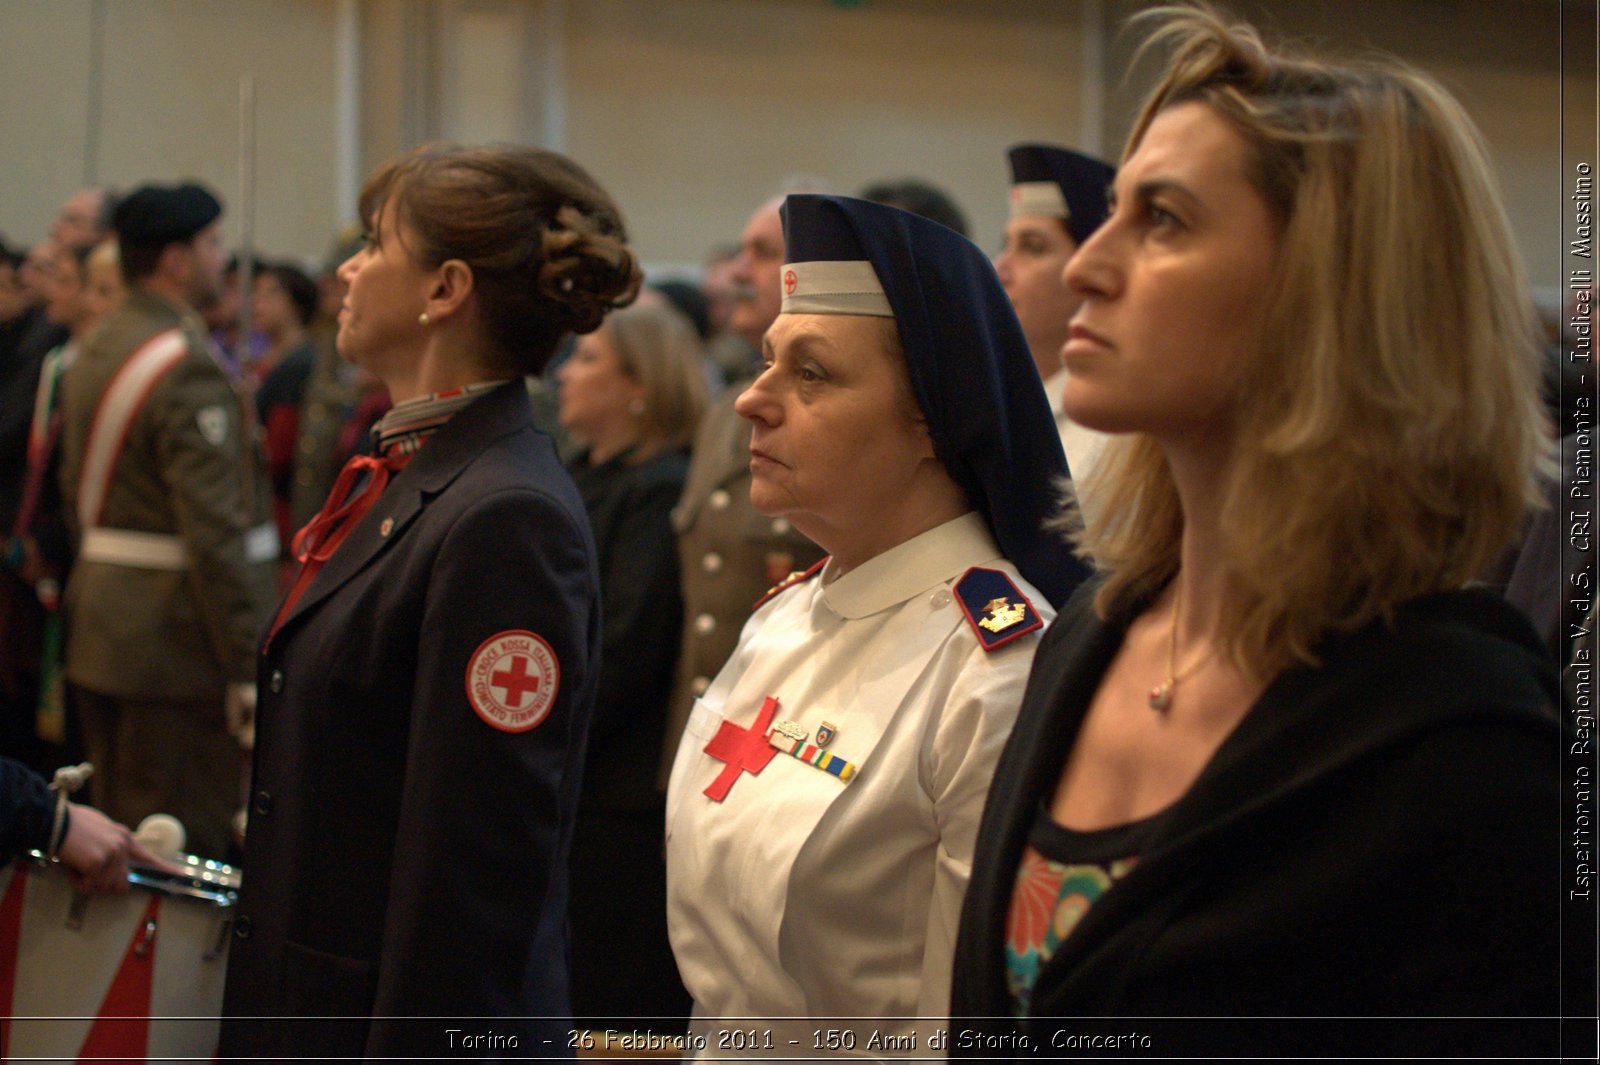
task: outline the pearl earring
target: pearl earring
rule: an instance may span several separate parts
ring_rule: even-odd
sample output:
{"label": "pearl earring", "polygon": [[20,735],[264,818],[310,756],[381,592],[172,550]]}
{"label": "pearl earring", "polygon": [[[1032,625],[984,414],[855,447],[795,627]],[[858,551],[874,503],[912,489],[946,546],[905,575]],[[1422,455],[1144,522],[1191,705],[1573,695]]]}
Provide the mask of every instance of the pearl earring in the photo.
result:
{"label": "pearl earring", "polygon": [[426,327],[430,325],[430,318],[427,312],[425,311],[419,314],[418,319],[419,323],[422,327]]}

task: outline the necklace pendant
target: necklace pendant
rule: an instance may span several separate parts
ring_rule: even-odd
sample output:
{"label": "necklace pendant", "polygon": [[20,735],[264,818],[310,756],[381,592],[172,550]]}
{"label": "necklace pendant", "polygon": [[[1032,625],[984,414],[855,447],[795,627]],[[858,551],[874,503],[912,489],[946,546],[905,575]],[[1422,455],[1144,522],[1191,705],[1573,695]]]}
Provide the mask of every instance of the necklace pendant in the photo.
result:
{"label": "necklace pendant", "polygon": [[1152,710],[1163,711],[1168,709],[1171,703],[1172,695],[1172,683],[1169,679],[1151,690],[1148,696],[1148,703]]}

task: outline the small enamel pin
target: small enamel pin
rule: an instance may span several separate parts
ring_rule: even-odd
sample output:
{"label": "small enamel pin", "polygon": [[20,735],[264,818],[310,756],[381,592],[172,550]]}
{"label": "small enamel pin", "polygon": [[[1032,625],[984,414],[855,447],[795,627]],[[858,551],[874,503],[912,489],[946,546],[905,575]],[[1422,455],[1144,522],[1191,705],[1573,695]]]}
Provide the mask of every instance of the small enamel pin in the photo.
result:
{"label": "small enamel pin", "polygon": [[837,726],[830,722],[824,721],[818,728],[816,736],[816,745],[820,748],[826,748],[838,734]]}
{"label": "small enamel pin", "polygon": [[778,745],[776,738],[780,737],[787,741],[803,743],[809,738],[809,731],[796,722],[787,720],[775,722],[772,728],[772,734],[774,746]]}

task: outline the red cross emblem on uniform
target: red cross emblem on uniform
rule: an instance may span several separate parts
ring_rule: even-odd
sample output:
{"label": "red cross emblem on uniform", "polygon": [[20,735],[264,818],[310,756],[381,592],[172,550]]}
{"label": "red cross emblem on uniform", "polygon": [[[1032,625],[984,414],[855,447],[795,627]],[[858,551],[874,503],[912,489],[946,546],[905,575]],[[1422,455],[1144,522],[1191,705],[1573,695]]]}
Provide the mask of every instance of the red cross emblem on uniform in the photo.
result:
{"label": "red cross emblem on uniform", "polygon": [[779,704],[776,698],[770,696],[765,699],[755,720],[747,730],[724,720],[715,735],[704,749],[705,753],[727,765],[703,793],[717,803],[723,801],[742,771],[757,775],[765,768],[777,752],[768,741],[768,733]]}
{"label": "red cross emblem on uniform", "polygon": [[528,668],[532,659],[518,655],[512,655],[509,669],[492,671],[490,680],[492,688],[497,692],[505,692],[504,702],[511,708],[516,708],[521,705],[524,695],[537,692],[540,685],[540,677],[528,674]]}
{"label": "red cross emblem on uniform", "polygon": [[559,664],[552,648],[542,637],[525,630],[510,630],[496,634],[482,643],[469,661],[466,676],[466,694],[471,707],[485,723],[506,732],[524,732],[541,723],[550,711],[559,688]]}
{"label": "red cross emblem on uniform", "polygon": [[793,295],[797,286],[797,277],[793,269],[785,271],[783,283],[786,295]]}

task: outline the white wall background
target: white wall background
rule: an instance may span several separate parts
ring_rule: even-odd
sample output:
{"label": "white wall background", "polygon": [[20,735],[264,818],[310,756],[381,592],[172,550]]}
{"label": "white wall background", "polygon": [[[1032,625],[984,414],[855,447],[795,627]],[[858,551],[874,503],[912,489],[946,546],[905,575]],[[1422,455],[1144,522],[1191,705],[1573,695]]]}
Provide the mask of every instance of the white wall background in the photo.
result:
{"label": "white wall background", "polygon": [[[0,231],[16,242],[42,237],[61,200],[75,188],[95,181],[125,188],[146,180],[200,179],[212,185],[233,205],[239,181],[239,83],[242,72],[254,75],[256,98],[257,200],[255,214],[260,246],[287,253],[319,253],[341,211],[335,200],[335,3],[312,0],[0,0],[0,140],[6,160],[0,186]],[[226,223],[237,233],[238,211]]]}
{"label": "white wall background", "polygon": [[[655,264],[696,264],[710,244],[733,240],[749,211],[790,173],[818,173],[846,193],[873,179],[920,176],[945,186],[968,213],[978,242],[992,247],[1004,222],[1004,148],[1032,138],[1117,151],[1144,74],[1127,70],[1129,39],[1118,31],[1128,0],[0,0],[0,231],[16,243],[37,239],[68,192],[93,180],[124,188],[145,180],[205,179],[236,206],[239,183],[239,78],[253,76],[256,101],[256,245],[263,253],[320,259],[338,225],[351,220],[359,175],[384,158],[428,138],[529,140],[567,151],[595,173],[622,203],[643,258]],[[1559,0],[1254,0],[1234,4],[1285,32],[1346,46],[1372,45],[1402,54],[1458,91],[1490,142],[1535,284],[1558,284],[1563,193],[1560,34]],[[1566,90],[1593,93],[1593,70],[1568,67]]]}

